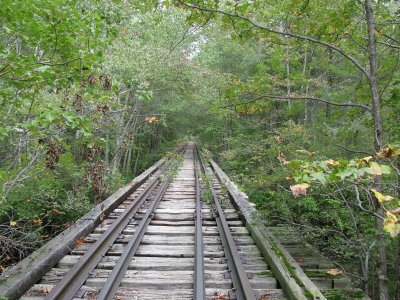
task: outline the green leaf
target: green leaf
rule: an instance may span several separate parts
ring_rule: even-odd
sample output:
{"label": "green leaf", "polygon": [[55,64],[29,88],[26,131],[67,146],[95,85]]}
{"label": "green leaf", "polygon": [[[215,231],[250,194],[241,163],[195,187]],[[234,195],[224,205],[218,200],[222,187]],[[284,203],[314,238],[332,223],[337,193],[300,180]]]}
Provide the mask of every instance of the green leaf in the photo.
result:
{"label": "green leaf", "polygon": [[336,176],[340,177],[341,180],[343,180],[357,173],[357,169],[353,168],[349,168],[347,169],[346,169],[340,172],[336,173]]}
{"label": "green leaf", "polygon": [[391,172],[391,167],[386,165],[380,165],[382,174],[390,174]]}
{"label": "green leaf", "polygon": [[39,72],[43,72],[49,69],[51,67],[47,65],[42,65],[44,66],[41,66],[35,69],[35,71]]}
{"label": "green leaf", "polygon": [[312,173],[311,176],[312,180],[316,180],[320,182],[324,185],[328,182],[327,181],[325,174],[322,172],[315,172],[317,173]]}

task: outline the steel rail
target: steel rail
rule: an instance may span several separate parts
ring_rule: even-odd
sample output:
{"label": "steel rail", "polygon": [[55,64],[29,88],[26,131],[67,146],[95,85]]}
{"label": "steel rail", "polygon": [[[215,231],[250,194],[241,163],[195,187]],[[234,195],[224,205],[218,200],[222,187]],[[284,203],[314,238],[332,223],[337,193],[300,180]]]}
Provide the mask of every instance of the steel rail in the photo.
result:
{"label": "steel rail", "polygon": [[80,259],[65,275],[62,279],[51,291],[45,298],[47,300],[51,300],[55,299],[60,300],[68,300],[73,299],[75,295],[84,283],[92,271],[98,264],[132,218],[152,192],[159,182],[159,177],[157,177],[140,193],[136,200],[131,203],[125,210],[109,227],[103,234],[88,250]]}
{"label": "steel rail", "polygon": [[195,251],[194,264],[195,268],[194,277],[194,300],[204,300],[206,295],[205,290],[204,262],[203,244],[202,227],[202,214],[201,210],[202,206],[201,201],[201,194],[199,177],[198,175],[195,151],[193,150],[194,169],[195,177],[196,199],[195,229]]}
{"label": "steel rail", "polygon": [[[226,256],[230,274],[235,292],[236,298],[239,300],[256,300],[256,296],[248,278],[242,263],[238,252],[236,246],[235,242],[231,233],[228,224],[221,206],[215,191],[214,187],[210,183],[210,189],[213,197],[215,208],[215,216],[217,227],[221,237],[221,240],[224,250]],[[206,170],[200,154],[198,148],[196,147],[199,159],[202,166],[201,169],[205,174]]]}
{"label": "steel rail", "polygon": [[166,180],[160,187],[157,195],[152,202],[146,213],[137,227],[134,234],[125,248],[122,254],[117,263],[114,267],[106,281],[96,299],[99,300],[106,300],[104,299],[112,300],[122,280],[125,273],[129,266],[131,261],[137,250],[142,239],[151,220],[154,216],[155,210],[157,207],[166,190],[170,180]]}

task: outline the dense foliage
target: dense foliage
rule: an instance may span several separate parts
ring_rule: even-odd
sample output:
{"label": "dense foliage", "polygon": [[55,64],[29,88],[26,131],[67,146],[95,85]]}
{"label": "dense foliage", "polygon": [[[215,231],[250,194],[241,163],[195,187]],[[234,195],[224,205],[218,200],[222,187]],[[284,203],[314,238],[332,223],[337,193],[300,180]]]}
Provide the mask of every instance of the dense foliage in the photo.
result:
{"label": "dense foliage", "polygon": [[[178,42],[185,28],[184,17],[176,14],[177,22],[173,22],[169,13],[149,13],[153,5],[134,6],[119,2],[45,1],[7,1],[1,5],[1,65],[0,69],[1,103],[0,185],[2,193],[0,205],[0,254],[0,269],[22,258],[42,243],[70,224],[97,203],[149,166],[168,149],[172,149],[178,136],[175,128],[181,121],[176,117],[191,105],[182,101],[191,94],[188,84],[198,74],[184,62],[185,57],[181,51],[191,42],[186,39]],[[199,84],[199,100],[205,99],[206,84]]]}
{"label": "dense foliage", "polygon": [[400,51],[399,2],[394,0],[270,1],[255,0],[227,1],[210,0],[186,1],[59,1],[39,0],[35,1],[3,1],[0,10],[0,184],[2,195],[0,204],[1,268],[21,258],[62,229],[157,159],[167,149],[171,149],[177,141],[194,137],[212,152],[232,178],[248,193],[269,224],[291,224],[311,242],[376,300],[400,297],[399,212],[400,148]]}

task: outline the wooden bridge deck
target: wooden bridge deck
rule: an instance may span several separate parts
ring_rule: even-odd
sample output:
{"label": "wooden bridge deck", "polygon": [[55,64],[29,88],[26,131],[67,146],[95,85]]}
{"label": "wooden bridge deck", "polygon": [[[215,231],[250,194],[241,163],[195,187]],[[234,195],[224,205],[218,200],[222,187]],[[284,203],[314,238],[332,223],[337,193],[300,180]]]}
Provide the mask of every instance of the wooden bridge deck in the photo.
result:
{"label": "wooden bridge deck", "polygon": [[[15,299],[19,298],[27,300],[52,299],[197,299],[308,299],[325,299],[319,289],[348,288],[348,279],[334,281],[329,277],[323,280],[323,276],[310,280],[293,257],[299,254],[302,244],[292,248],[288,243],[286,249],[282,246],[289,238],[289,233],[281,234],[277,228],[267,228],[255,220],[254,208],[243,193],[237,188],[214,162],[203,168],[207,175],[201,175],[201,161],[196,156],[195,145],[191,143],[184,148],[182,163],[173,179],[169,179],[166,159],[159,162],[81,219],[77,221],[76,225],[3,275],[0,282],[0,294]],[[198,209],[201,217],[201,263],[196,262],[199,240],[196,231],[196,213]],[[124,217],[126,223],[108,240],[102,251],[96,248]],[[92,259],[92,263],[85,266],[85,272],[72,275],[82,262]],[[124,256],[127,261],[118,280],[117,274]],[[203,201],[199,205],[196,199],[201,191]],[[209,196],[208,188],[213,188],[215,198]],[[251,290],[251,296],[246,296],[246,284]],[[99,258],[88,258],[91,252],[96,254]],[[226,219],[227,231],[222,230],[224,221]],[[105,291],[107,285],[111,287],[108,295]],[[240,261],[235,263],[235,252]],[[219,204],[223,212],[216,211]],[[229,235],[234,243],[229,245]],[[271,233],[278,233],[279,239]],[[68,282],[68,276],[74,279]]]}

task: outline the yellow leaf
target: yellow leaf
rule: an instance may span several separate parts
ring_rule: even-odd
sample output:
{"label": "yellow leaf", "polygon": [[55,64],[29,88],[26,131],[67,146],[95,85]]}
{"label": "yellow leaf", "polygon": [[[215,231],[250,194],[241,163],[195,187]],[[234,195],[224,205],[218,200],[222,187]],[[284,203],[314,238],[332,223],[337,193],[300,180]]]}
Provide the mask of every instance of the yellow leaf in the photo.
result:
{"label": "yellow leaf", "polygon": [[399,221],[396,216],[389,212],[386,212],[387,216],[384,221],[384,230],[390,234],[392,236],[390,237],[395,237],[399,235],[400,231],[400,226]]}
{"label": "yellow leaf", "polygon": [[400,156],[400,149],[395,149],[393,146],[389,145],[389,146],[376,153],[378,157],[386,159],[391,159],[389,158]]}
{"label": "yellow leaf", "polygon": [[400,207],[398,207],[398,208],[390,210],[389,211],[390,213],[395,214],[400,214]]}
{"label": "yellow leaf", "polygon": [[326,273],[333,276],[337,276],[343,274],[343,273],[340,269],[334,268],[329,270]]}
{"label": "yellow leaf", "polygon": [[371,160],[373,157],[372,156],[368,156],[361,159],[361,160],[366,163],[368,163],[370,159]]}
{"label": "yellow leaf", "polygon": [[282,143],[283,141],[283,137],[280,135],[276,135],[274,136],[275,140],[279,143]]}
{"label": "yellow leaf", "polygon": [[382,203],[386,201],[390,201],[394,199],[394,197],[388,195],[384,195],[375,189],[371,189],[371,191],[372,191],[379,202],[380,203]]}
{"label": "yellow leaf", "polygon": [[52,212],[56,214],[63,215],[66,213],[55,208],[54,209],[53,207]]}
{"label": "yellow leaf", "polygon": [[10,221],[10,226],[14,227],[17,226],[17,222],[13,221]]}
{"label": "yellow leaf", "polygon": [[149,123],[153,123],[159,121],[159,119],[157,117],[153,116],[146,116],[144,121]]}
{"label": "yellow leaf", "polygon": [[290,162],[286,160],[285,156],[281,153],[277,158],[283,165],[288,165]]}
{"label": "yellow leaf", "polygon": [[370,165],[370,167],[374,175],[379,176],[383,175],[382,174],[382,171],[380,165],[375,162],[371,162]]}
{"label": "yellow leaf", "polygon": [[328,27],[328,32],[331,34],[336,33],[336,28],[335,28],[331,26]]}
{"label": "yellow leaf", "polygon": [[295,151],[297,152],[306,154],[310,156],[315,156],[316,154],[316,152],[311,152],[304,149],[300,149]]}
{"label": "yellow leaf", "polygon": [[34,224],[38,226],[41,226],[42,225],[42,221],[38,218],[34,219]]}
{"label": "yellow leaf", "polygon": [[339,165],[339,162],[332,159],[328,159],[330,160],[326,160],[327,165],[330,166],[334,166],[332,167]]}
{"label": "yellow leaf", "polygon": [[290,188],[294,197],[299,197],[301,195],[306,195],[307,189],[309,186],[309,184],[305,183],[301,183],[303,184],[299,184],[291,186],[290,187]]}

